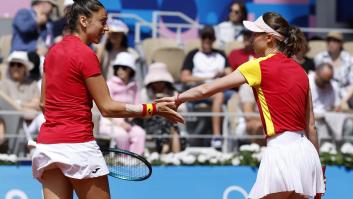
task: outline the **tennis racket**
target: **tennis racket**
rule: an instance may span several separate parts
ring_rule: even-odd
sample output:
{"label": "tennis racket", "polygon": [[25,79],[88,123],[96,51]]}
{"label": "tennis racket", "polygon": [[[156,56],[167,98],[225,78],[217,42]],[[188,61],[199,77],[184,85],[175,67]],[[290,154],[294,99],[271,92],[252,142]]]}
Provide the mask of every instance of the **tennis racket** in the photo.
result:
{"label": "tennis racket", "polygon": [[109,170],[109,175],[116,178],[124,180],[133,181],[142,181],[147,179],[151,176],[152,172],[152,167],[150,163],[146,159],[139,155],[125,150],[111,148],[105,149],[101,149],[107,165]]}

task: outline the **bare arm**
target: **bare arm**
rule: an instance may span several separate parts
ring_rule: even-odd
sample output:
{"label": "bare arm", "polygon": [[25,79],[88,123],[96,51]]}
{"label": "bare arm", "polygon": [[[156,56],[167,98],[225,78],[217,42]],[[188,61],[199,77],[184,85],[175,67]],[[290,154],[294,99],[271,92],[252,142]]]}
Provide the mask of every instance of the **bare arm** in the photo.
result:
{"label": "bare arm", "polygon": [[306,110],[306,127],[305,131],[306,135],[315,147],[318,153],[319,153],[319,146],[317,132],[315,125],[315,119],[313,111],[312,100],[311,93],[309,89],[308,96],[308,100]]}
{"label": "bare arm", "polygon": [[348,104],[351,99],[353,96],[353,86],[350,86],[347,90],[347,94],[341,101],[339,105],[336,109],[338,111],[345,111],[350,109]]}
{"label": "bare arm", "polygon": [[45,81],[46,83],[45,78],[45,73],[43,73],[41,85],[41,90],[40,103],[39,105],[43,113],[44,113],[45,103],[45,88],[46,84]]}
{"label": "bare arm", "polygon": [[23,102],[21,104],[21,105],[24,110],[35,111],[39,111],[40,109],[40,101],[39,97],[37,97],[33,98],[31,101]]}
{"label": "bare arm", "polygon": [[[142,105],[137,105],[127,104],[115,101],[111,97],[105,80],[101,74],[97,76],[90,77],[85,80],[86,85],[98,108],[104,117],[118,117],[122,118],[137,117],[142,117]],[[157,114],[163,116],[172,121],[179,122],[183,123],[183,119],[179,114],[167,107],[168,103],[163,103],[161,104],[157,104]]]}
{"label": "bare arm", "polygon": [[104,117],[121,117],[125,118],[132,117],[137,117],[141,116],[142,111],[142,107],[140,112],[138,109],[135,113],[135,111],[127,111],[126,108],[126,104],[120,102],[114,101],[111,97],[107,86],[105,80],[102,75],[100,75],[96,76],[90,77],[85,80],[87,87],[97,106],[100,111]]}
{"label": "bare arm", "polygon": [[246,83],[246,80],[242,74],[237,70],[230,74],[223,77],[217,79],[212,82],[203,84],[199,86],[190,89],[180,94],[178,98],[178,102],[181,103],[188,101],[193,101],[202,99],[207,98],[217,93],[225,90],[228,89],[240,86],[241,84]]}

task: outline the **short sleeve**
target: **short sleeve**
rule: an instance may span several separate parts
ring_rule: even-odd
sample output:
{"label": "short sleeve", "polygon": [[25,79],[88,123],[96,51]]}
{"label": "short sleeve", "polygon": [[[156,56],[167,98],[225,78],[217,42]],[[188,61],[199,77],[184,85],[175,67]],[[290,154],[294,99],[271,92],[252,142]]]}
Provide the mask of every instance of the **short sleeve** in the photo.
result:
{"label": "short sleeve", "polygon": [[194,67],[194,63],[193,60],[195,55],[198,51],[198,49],[195,49],[188,53],[183,63],[182,70],[188,70],[192,71]]}
{"label": "short sleeve", "polygon": [[99,61],[96,55],[92,52],[90,52],[86,53],[86,57],[85,55],[83,61],[82,59],[81,72],[82,74],[85,79],[87,78],[101,74],[101,70]]}
{"label": "short sleeve", "polygon": [[224,66],[225,68],[230,67],[230,65],[228,61],[227,57],[224,51],[216,51],[219,52],[221,56],[225,59],[225,64],[224,62],[225,65]]}
{"label": "short sleeve", "polygon": [[240,65],[238,69],[247,81],[250,86],[252,87],[259,86],[261,82],[261,71],[259,61],[261,60],[257,59],[253,59],[255,60],[251,60],[241,65]]}

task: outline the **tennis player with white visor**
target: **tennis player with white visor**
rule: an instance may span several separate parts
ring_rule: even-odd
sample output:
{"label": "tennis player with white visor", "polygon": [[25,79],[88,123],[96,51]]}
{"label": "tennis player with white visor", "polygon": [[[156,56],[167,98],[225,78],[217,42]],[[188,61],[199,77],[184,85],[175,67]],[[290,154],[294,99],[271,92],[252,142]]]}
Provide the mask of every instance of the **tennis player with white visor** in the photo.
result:
{"label": "tennis player with white visor", "polygon": [[259,58],[251,60],[241,65],[237,70],[226,76],[190,89],[176,96],[163,98],[158,102],[174,102],[177,106],[184,102],[198,100],[210,97],[214,94],[246,83],[251,86],[257,103],[265,133],[267,144],[265,152],[263,153],[256,181],[251,190],[248,197],[252,199],[302,199],[311,197],[320,198],[325,191],[324,177],[319,157],[319,147],[316,130],[314,124],[314,117],[308,77],[300,65],[291,58],[295,54],[301,50],[304,39],[303,33],[297,28],[290,25],[281,15],[271,12],[267,12],[253,22],[244,20],[244,27],[253,32],[252,42],[255,52]]}

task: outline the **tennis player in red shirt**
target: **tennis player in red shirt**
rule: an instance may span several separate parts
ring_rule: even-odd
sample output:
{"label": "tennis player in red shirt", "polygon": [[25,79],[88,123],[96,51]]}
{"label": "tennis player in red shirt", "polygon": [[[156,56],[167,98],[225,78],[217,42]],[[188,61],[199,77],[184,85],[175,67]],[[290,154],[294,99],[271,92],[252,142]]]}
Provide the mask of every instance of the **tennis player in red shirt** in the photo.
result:
{"label": "tennis player in red shirt", "polygon": [[74,4],[67,11],[68,26],[72,34],[64,37],[62,41],[51,48],[46,57],[44,65],[44,73],[42,83],[42,96],[43,110],[46,121],[41,127],[32,161],[33,175],[43,184],[44,199],[73,198],[73,189],[79,198],[92,199],[106,199],[110,198],[109,188],[107,175],[109,172],[98,146],[93,137],[93,127],[91,110],[93,99],[104,117],[141,117],[155,115],[163,116],[172,121],[183,122],[183,117],[168,107],[173,103],[168,103],[133,105],[113,101],[109,94],[108,88],[102,75],[99,62],[94,52],[88,47],[88,43],[98,43],[108,28],[106,24],[107,14],[102,4],[95,0],[74,0]]}
{"label": "tennis player in red shirt", "polygon": [[266,13],[254,22],[244,21],[244,27],[253,32],[252,41],[255,52],[259,58],[251,60],[243,64],[232,73],[211,83],[204,84],[186,91],[177,96],[161,99],[160,102],[175,102],[176,107],[184,102],[207,98],[216,93],[247,83],[252,87],[261,117],[267,141],[267,148],[262,158],[255,184],[249,194],[249,198],[282,199],[299,199],[317,196],[325,192],[325,188],[319,155],[319,147],[316,130],[314,124],[314,117],[308,79],[307,75],[300,65],[290,58],[302,48],[302,32],[297,28],[289,25],[283,17],[276,13]]}

